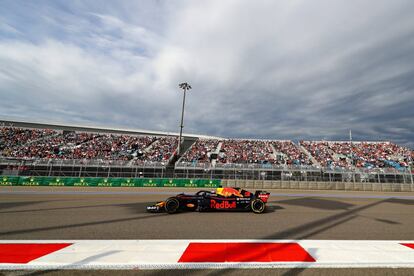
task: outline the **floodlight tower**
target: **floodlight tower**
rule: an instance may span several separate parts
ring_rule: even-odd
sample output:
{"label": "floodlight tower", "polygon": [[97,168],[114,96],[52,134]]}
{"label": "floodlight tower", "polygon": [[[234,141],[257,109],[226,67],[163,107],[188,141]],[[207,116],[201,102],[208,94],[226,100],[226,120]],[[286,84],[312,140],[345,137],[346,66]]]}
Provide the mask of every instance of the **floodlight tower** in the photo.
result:
{"label": "floodlight tower", "polygon": [[182,109],[181,118],[180,131],[178,145],[178,150],[177,152],[178,156],[181,156],[181,144],[183,127],[184,114],[185,102],[186,92],[193,88],[189,84],[185,82],[179,84],[179,89],[180,87],[183,91],[183,98]]}

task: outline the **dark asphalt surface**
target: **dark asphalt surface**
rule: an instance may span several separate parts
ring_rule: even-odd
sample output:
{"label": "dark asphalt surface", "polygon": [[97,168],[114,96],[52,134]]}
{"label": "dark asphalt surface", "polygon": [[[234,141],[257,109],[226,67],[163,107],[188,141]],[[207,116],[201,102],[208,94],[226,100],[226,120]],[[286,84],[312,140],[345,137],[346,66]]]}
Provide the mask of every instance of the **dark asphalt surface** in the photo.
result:
{"label": "dark asphalt surface", "polygon": [[[395,193],[346,193],[337,191],[317,192],[291,191],[280,190],[271,192],[277,196],[271,196],[267,212],[259,215],[245,212],[230,213],[216,212],[204,213],[152,214],[145,211],[147,205],[166,198],[172,193],[179,193],[180,189],[146,189],[136,194],[137,189],[99,188],[1,187],[0,192],[0,240],[20,239],[24,240],[33,239],[326,239],[363,240],[414,240],[414,203],[413,194]],[[280,270],[246,270],[252,273],[266,273],[290,275],[316,275],[327,274],[350,275],[414,275],[414,271],[409,269],[294,269]],[[14,273],[10,272],[0,272],[6,275],[39,275],[46,274],[57,275],[63,271]],[[196,274],[221,275],[220,271],[180,271],[184,274]],[[234,275],[242,272],[237,270],[224,270],[224,274]],[[157,271],[143,271],[144,275],[152,275]],[[195,190],[186,190],[189,194]],[[120,274],[129,274],[123,270]]]}
{"label": "dark asphalt surface", "polygon": [[[1,188],[0,193],[0,239],[352,239],[385,240],[414,239],[414,199],[398,198],[380,198],[386,196],[406,197],[406,194],[366,194],[367,197],[379,196],[375,198],[361,198],[361,193],[355,194],[358,198],[341,197],[335,198],[331,190],[330,197],[321,197],[321,191],[314,197],[310,191],[307,196],[298,197],[286,196],[271,196],[266,213],[258,215],[253,213],[237,212],[181,213],[172,215],[146,213],[145,206],[166,198],[171,190],[163,190],[161,194],[150,194],[150,192],[160,193],[160,190],[147,190],[142,194],[97,194],[96,190],[83,188],[80,194],[73,194],[74,190],[63,188],[54,188],[55,194],[48,190],[36,188],[19,189],[19,191],[35,191],[35,194],[25,193],[3,193],[11,189]],[[65,194],[61,192],[66,190],[71,194]],[[49,194],[41,194],[42,190]],[[172,193],[180,191],[172,189]],[[111,190],[117,193],[121,190]]]}

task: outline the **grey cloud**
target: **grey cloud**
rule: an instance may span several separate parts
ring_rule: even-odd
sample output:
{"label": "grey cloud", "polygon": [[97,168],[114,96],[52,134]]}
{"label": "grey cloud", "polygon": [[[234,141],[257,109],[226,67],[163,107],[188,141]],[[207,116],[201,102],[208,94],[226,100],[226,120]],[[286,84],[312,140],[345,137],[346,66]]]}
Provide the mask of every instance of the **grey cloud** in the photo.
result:
{"label": "grey cloud", "polygon": [[[53,21],[66,24],[52,28],[64,31],[66,35],[62,37],[50,31],[51,27],[39,19],[34,30],[44,39],[28,42],[19,38],[0,38],[0,91],[3,99],[0,114],[44,118],[51,115],[67,122],[77,121],[169,131],[177,130],[181,100],[177,84],[186,80],[194,86],[187,99],[185,131],[228,137],[274,138],[283,139],[346,139],[351,128],[355,139],[391,140],[414,148],[414,46],[414,3],[410,1],[338,1],[295,1],[216,1],[140,2],[134,3],[122,2],[116,7],[109,1],[98,6],[85,2],[48,8],[61,16],[54,16]],[[7,25],[20,31],[18,24],[26,23],[8,19]],[[51,16],[37,9],[35,13],[46,18]],[[22,14],[14,5],[12,11]]]}

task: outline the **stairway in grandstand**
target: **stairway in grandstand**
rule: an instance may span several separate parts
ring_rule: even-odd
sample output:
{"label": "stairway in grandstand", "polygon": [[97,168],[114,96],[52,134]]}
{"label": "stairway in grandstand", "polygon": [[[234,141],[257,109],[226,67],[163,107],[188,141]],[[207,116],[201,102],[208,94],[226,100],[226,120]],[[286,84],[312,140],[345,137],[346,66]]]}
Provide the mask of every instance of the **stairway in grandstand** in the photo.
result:
{"label": "stairway in grandstand", "polygon": [[[168,164],[166,167],[166,176],[167,178],[174,177],[174,175],[175,163],[178,161],[179,157],[177,153],[171,158],[170,159]],[[183,136],[183,142],[181,145],[181,151],[183,155],[195,142],[196,142],[197,138],[190,138],[188,137],[184,138]]]}
{"label": "stairway in grandstand", "polygon": [[297,145],[302,152],[303,152],[311,159],[312,163],[320,167],[321,167],[320,163],[318,162],[314,156],[312,156],[312,154],[304,147],[300,144],[298,143]]}
{"label": "stairway in grandstand", "polygon": [[278,160],[277,159],[278,154],[283,154],[278,152],[277,151],[273,145],[271,143],[270,146],[272,150],[272,156],[274,160]]}

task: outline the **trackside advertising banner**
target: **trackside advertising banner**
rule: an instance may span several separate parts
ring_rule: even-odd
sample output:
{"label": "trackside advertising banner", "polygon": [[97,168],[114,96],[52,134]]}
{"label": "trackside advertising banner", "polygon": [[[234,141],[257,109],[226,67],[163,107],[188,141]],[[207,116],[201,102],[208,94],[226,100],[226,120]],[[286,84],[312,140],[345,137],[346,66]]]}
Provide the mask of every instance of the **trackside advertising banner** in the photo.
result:
{"label": "trackside advertising banner", "polygon": [[146,178],[98,178],[86,177],[82,178],[62,177],[27,177],[3,176],[0,179],[0,186],[71,186],[102,187],[175,187],[198,188],[216,188],[221,186],[221,180],[190,179]]}

